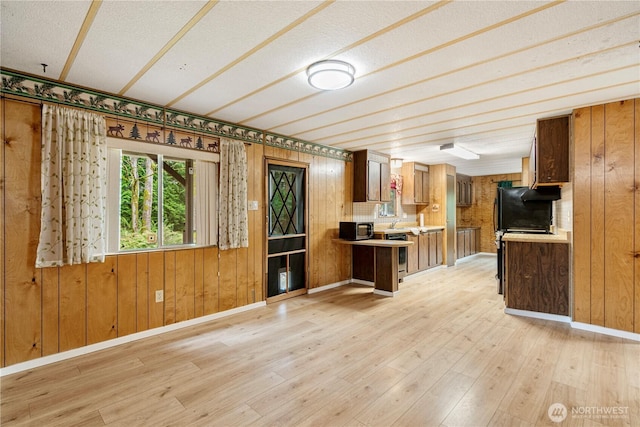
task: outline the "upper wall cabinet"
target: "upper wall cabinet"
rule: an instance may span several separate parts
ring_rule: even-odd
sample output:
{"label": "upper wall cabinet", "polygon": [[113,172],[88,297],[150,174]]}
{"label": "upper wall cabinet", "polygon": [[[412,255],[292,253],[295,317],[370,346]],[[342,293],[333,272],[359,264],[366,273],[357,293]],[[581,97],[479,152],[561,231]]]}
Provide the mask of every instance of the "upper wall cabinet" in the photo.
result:
{"label": "upper wall cabinet", "polygon": [[386,202],[390,201],[391,189],[390,156],[385,154],[370,150],[361,150],[353,153],[354,170],[353,187],[353,202]]}
{"label": "upper wall cabinet", "polygon": [[569,129],[570,119],[569,115],[537,120],[536,137],[532,146],[529,161],[529,176],[531,187],[550,185],[555,185],[569,181],[569,151],[570,133]]}
{"label": "upper wall cabinet", "polygon": [[411,205],[429,205],[429,167],[423,164],[412,162],[404,162],[402,166],[403,185],[402,196],[402,204]]}
{"label": "upper wall cabinet", "polygon": [[457,206],[470,206],[473,201],[473,185],[472,178],[469,176],[461,174],[456,174],[456,202]]}

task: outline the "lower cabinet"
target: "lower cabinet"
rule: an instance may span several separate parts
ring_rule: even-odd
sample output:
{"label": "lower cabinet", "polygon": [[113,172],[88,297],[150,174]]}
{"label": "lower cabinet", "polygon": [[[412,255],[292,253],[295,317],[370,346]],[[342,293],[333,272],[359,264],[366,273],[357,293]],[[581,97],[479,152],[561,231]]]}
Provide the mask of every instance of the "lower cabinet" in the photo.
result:
{"label": "lower cabinet", "polygon": [[375,269],[371,266],[375,266],[375,247],[367,246],[352,246],[352,276],[353,278],[371,282],[375,282]]}
{"label": "lower cabinet", "polygon": [[411,274],[419,271],[419,236],[411,234],[407,236],[409,241],[413,242],[413,245],[408,246],[407,251],[407,274]]}
{"label": "lower cabinet", "polygon": [[443,235],[441,230],[437,230],[413,235],[408,235],[408,240],[414,243],[408,247],[407,258],[407,273],[410,274],[425,270],[442,264],[443,260]]}
{"label": "lower cabinet", "polygon": [[569,315],[569,245],[565,243],[540,243],[507,241],[505,252],[505,303],[508,308],[561,315]]}
{"label": "lower cabinet", "polygon": [[464,229],[457,229],[456,235],[457,259],[472,255],[479,252],[480,234],[480,228],[466,228]]}

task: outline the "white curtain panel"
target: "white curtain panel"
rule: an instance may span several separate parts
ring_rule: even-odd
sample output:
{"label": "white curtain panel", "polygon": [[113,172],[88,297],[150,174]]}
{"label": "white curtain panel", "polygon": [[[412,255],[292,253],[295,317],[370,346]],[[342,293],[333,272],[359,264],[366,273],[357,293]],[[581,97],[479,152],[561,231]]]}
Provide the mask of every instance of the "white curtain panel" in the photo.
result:
{"label": "white curtain panel", "polygon": [[41,192],[42,198],[41,227],[35,267],[49,267],[94,262],[103,262],[106,249],[106,208],[107,172],[106,124],[103,116],[84,111],[44,104],[42,111],[42,127]]}
{"label": "white curtain panel", "polygon": [[196,244],[204,246],[213,245],[217,244],[218,224],[217,201],[217,188],[218,184],[217,167],[216,163],[212,162],[198,160],[196,163],[196,193],[195,197],[196,235]]}
{"label": "white curtain panel", "polygon": [[220,146],[220,178],[219,201],[219,240],[218,245],[221,250],[244,247],[248,247],[247,183],[247,163],[244,142],[222,138]]}

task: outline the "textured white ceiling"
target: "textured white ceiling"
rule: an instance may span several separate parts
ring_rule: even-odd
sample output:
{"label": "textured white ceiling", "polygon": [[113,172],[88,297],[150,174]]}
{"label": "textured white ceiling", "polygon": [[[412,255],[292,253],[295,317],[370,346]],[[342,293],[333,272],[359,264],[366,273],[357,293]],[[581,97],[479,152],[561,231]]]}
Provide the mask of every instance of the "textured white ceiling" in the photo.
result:
{"label": "textured white ceiling", "polygon": [[[528,154],[537,118],[569,113],[576,107],[640,96],[640,1],[579,1],[557,2],[525,1],[219,1],[72,1],[5,1],[0,2],[1,36],[0,63],[3,67],[63,81],[222,120],[351,150],[373,148],[400,158],[432,164],[445,162],[455,165],[462,174],[479,175],[520,171],[520,158]],[[353,86],[338,92],[317,92],[306,83],[305,69],[311,62],[334,57],[354,64],[357,78]],[[440,152],[439,145],[452,141],[481,155],[479,160],[462,160]],[[48,64],[45,74],[40,64]]]}

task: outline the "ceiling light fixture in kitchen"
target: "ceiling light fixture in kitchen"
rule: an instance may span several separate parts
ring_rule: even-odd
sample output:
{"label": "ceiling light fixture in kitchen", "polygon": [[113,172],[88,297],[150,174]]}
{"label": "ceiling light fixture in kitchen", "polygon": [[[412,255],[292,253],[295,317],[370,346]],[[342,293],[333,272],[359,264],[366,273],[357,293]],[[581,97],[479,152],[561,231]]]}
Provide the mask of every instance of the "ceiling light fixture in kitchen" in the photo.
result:
{"label": "ceiling light fixture in kitchen", "polygon": [[440,150],[461,158],[469,160],[479,159],[479,155],[461,147],[453,145],[455,143],[449,143],[440,146]]}
{"label": "ceiling light fixture in kitchen", "polygon": [[323,60],[312,64],[308,67],[306,71],[308,78],[308,83],[313,87],[322,90],[335,90],[345,88],[351,85],[354,80],[355,68],[350,64],[346,62],[338,60]]}

